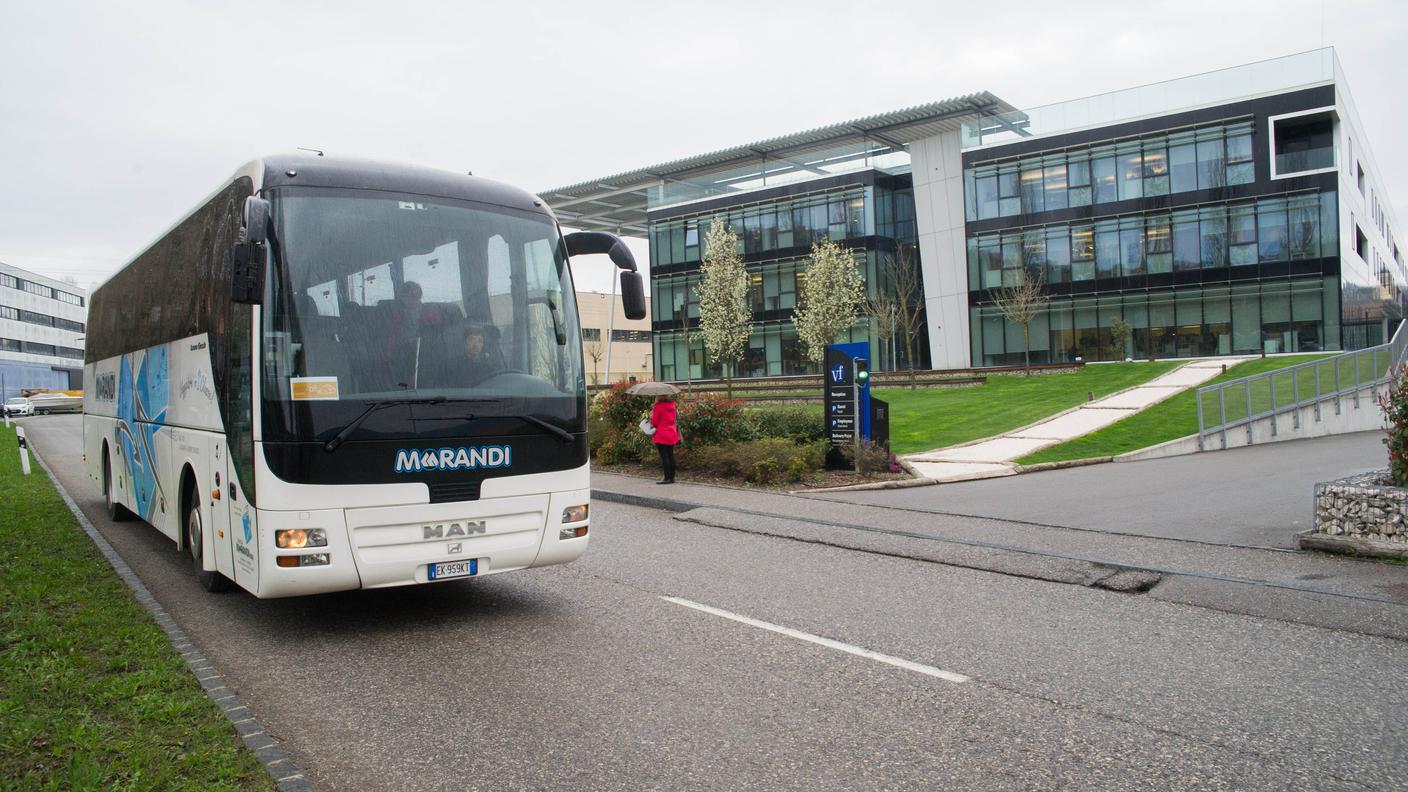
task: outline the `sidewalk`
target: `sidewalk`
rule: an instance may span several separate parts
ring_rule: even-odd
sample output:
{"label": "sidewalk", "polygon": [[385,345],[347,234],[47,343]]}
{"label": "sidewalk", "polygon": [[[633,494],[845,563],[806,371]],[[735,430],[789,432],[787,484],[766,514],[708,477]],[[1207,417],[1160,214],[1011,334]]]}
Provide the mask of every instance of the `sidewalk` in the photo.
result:
{"label": "sidewalk", "polygon": [[1251,358],[1217,358],[1192,361],[1148,382],[1093,401],[1029,426],[995,437],[963,445],[912,454],[905,457],[918,473],[939,482],[951,482],[1012,475],[1016,472],[1012,461],[1041,449],[1083,436],[1117,422],[1185,390],[1198,386],[1214,378],[1230,367]]}
{"label": "sidewalk", "polygon": [[1408,567],[1320,554],[1238,547],[1099,532],[1011,521],[845,502],[747,489],[688,484],[658,486],[649,479],[593,472],[593,498],[677,512],[676,520],[807,542],[813,542],[1060,583],[1138,592],[1168,601],[1408,640]]}

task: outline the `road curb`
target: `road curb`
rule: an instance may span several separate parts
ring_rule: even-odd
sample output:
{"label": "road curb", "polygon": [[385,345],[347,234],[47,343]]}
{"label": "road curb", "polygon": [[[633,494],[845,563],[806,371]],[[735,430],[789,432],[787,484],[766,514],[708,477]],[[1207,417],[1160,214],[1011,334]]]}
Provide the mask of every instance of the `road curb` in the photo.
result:
{"label": "road curb", "polygon": [[216,704],[230,721],[246,748],[258,758],[279,792],[312,792],[314,788],[277,739],[270,735],[252,712],[228,686],[224,677],[195,645],[121,557],[84,514],[39,453],[31,447],[33,455],[81,527],[115,571],[133,592],[135,598],[151,615],[167,636],[172,646],[182,657],[208,697]]}

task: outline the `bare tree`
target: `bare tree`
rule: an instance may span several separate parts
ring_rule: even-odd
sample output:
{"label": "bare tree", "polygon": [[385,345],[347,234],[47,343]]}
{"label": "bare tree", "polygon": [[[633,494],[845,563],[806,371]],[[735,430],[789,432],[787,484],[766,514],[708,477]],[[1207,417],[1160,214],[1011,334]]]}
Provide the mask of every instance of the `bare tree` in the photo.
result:
{"label": "bare tree", "polygon": [[920,270],[914,259],[914,245],[901,245],[897,257],[886,257],[882,264],[883,279],[888,281],[892,286],[897,314],[896,332],[905,345],[911,389],[916,389],[915,360],[914,344],[919,334],[925,327],[924,296]]}
{"label": "bare tree", "polygon": [[681,325],[681,333],[685,351],[685,393],[691,392],[692,383],[691,332],[689,321],[690,295],[691,286],[687,277],[684,282],[684,295]]}
{"label": "bare tree", "polygon": [[1029,328],[1031,322],[1039,312],[1043,310],[1050,298],[1043,291],[1043,278],[1041,270],[1037,268],[1024,268],[1020,273],[1020,279],[1016,284],[1000,288],[993,292],[993,302],[1006,320],[1022,326],[1024,338],[1024,367],[1026,375],[1030,377],[1030,345]]}
{"label": "bare tree", "polygon": [[584,349],[587,356],[591,359],[593,364],[592,381],[593,385],[599,384],[600,378],[598,372],[598,365],[606,353],[599,340],[588,343]]}
{"label": "bare tree", "polygon": [[864,310],[875,322],[877,338],[884,346],[890,350],[892,361],[894,356],[894,344],[899,328],[899,305],[892,292],[885,290],[883,281],[877,285],[875,294],[865,300]]}

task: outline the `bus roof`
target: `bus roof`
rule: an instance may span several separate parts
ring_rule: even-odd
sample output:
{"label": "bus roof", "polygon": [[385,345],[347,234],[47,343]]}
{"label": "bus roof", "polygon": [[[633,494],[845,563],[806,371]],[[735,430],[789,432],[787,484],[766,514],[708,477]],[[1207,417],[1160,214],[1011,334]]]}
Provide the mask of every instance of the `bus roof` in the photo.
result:
{"label": "bus roof", "polygon": [[273,155],[262,160],[264,167],[263,190],[287,186],[328,187],[392,191],[487,203],[551,215],[544,203],[528,191],[489,179],[420,166],[351,158],[327,157],[310,154]]}

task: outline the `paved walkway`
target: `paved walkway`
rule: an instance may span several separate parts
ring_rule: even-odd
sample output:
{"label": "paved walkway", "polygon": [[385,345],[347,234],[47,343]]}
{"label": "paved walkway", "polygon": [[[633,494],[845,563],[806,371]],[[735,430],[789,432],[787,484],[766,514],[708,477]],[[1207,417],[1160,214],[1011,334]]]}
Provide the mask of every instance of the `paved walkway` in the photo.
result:
{"label": "paved walkway", "polygon": [[906,460],[922,475],[939,481],[948,482],[1005,476],[1016,473],[1012,461],[1041,449],[1077,438],[1115,423],[1185,390],[1198,386],[1219,375],[1226,369],[1249,358],[1220,358],[1194,360],[1146,383],[1098,399],[1035,424],[995,437],[963,445],[923,452],[907,456]]}

